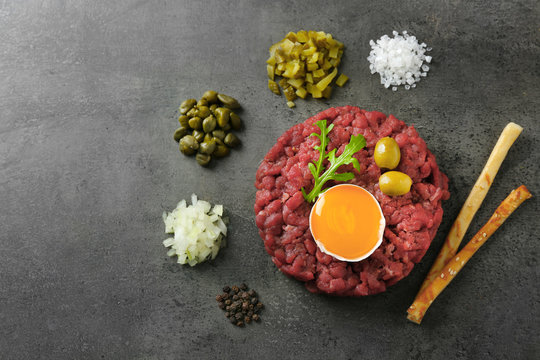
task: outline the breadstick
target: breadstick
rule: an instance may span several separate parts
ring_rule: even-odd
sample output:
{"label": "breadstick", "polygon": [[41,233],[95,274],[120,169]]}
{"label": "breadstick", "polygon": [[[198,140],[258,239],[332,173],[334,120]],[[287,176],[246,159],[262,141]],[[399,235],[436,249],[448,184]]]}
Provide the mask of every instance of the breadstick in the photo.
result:
{"label": "breadstick", "polygon": [[522,127],[510,121],[503,130],[489,158],[456,219],[437,257],[421,287],[418,293],[419,295],[439,273],[446,263],[455,255],[466,232],[472,220],[483,201],[498,171],[510,148],[522,131]]}
{"label": "breadstick", "polygon": [[512,191],[508,197],[501,203],[489,220],[459,253],[445,265],[443,269],[438,273],[436,278],[419,294],[408,310],[408,319],[418,324],[421,322],[427,310],[431,304],[464,266],[473,255],[487,240],[504,222],[521,203],[532,196],[525,186],[521,185],[518,189]]}

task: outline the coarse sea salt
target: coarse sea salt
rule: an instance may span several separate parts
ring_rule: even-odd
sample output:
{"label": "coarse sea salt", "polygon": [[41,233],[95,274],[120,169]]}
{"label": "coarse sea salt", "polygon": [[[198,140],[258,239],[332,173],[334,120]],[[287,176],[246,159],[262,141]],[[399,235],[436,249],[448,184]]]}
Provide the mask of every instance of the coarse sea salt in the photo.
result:
{"label": "coarse sea salt", "polygon": [[403,85],[406,90],[417,87],[415,83],[420,81],[421,77],[426,77],[429,70],[427,63],[431,63],[432,57],[424,54],[431,49],[424,43],[419,44],[415,36],[411,36],[404,30],[401,35],[396,31],[392,31],[393,38],[384,35],[376,41],[370,40],[370,45],[372,49],[367,59],[370,63],[370,70],[372,74],[379,73],[381,80],[381,84],[396,91],[398,86]]}

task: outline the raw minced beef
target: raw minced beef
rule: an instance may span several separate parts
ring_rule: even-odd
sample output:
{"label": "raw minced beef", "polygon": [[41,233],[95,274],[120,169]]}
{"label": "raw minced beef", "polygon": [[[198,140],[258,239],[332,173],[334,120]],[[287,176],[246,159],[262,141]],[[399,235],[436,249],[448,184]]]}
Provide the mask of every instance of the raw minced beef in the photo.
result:
{"label": "raw minced beef", "polygon": [[[375,111],[369,112],[355,107],[347,106],[328,109],[286,131],[266,155],[257,172],[255,185],[257,189],[255,206],[256,222],[267,252],[271,255],[273,261],[282,272],[304,282],[309,291],[326,293],[341,296],[361,296],[379,293],[409,274],[415,264],[424,256],[440,225],[443,213],[441,201],[449,198],[448,179],[439,169],[433,155],[415,129],[394,117]],[[363,187],[372,193],[380,203],[386,220],[386,227],[382,244],[369,258],[359,262],[346,262],[338,260],[320,251],[313,240],[309,228],[309,214],[312,206],[304,200],[300,189],[304,187],[309,192],[313,186],[314,181],[307,164],[318,159],[319,153],[312,147],[320,142],[309,134],[320,131],[313,123],[322,119],[327,119],[328,124],[333,123],[334,127],[329,136],[328,152],[336,147],[338,157],[353,135],[361,134],[366,138],[367,146],[355,155],[363,169],[359,173],[350,165],[341,167],[340,172],[354,172],[355,178],[349,182]],[[396,169],[409,175],[413,181],[410,192],[403,196],[391,197],[380,192],[378,181],[381,171],[372,159],[376,141],[387,136],[393,137],[401,148],[401,162]],[[337,183],[326,183],[331,186]]]}

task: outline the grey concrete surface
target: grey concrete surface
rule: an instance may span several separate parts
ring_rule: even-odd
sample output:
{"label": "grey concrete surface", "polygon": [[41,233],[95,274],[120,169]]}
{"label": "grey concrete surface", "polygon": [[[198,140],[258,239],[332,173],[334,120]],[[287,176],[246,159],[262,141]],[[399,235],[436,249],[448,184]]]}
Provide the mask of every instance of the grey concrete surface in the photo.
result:
{"label": "grey concrete surface", "polygon": [[[532,359],[540,357],[539,320],[539,138],[540,4],[536,1],[224,1],[27,1],[0,2],[0,226],[0,359],[205,359],[218,358],[265,359],[290,358],[313,359]],[[254,222],[254,175],[260,160],[284,130],[325,108],[350,104],[391,114],[417,127],[450,180],[451,199],[444,204],[445,217],[431,249],[408,277],[381,295],[357,299],[313,295],[277,270],[265,252]],[[511,150],[466,237],[476,232],[510,190],[525,183],[536,197],[526,202],[477,254],[431,307],[421,327],[407,321],[405,313],[504,125],[513,120],[526,129]],[[328,101],[299,101],[292,111],[266,88],[265,62],[268,47],[288,33],[302,28],[328,31],[347,45],[342,70],[352,79]],[[210,169],[201,169],[193,160],[180,155],[171,134],[177,126],[176,108],[183,99],[201,96],[206,89],[216,89],[240,99],[246,128],[240,135],[244,147]],[[192,268],[181,267],[168,258],[161,242],[166,236],[160,214],[194,192],[204,199],[224,204],[231,217],[229,244],[215,261]],[[412,91],[390,92],[368,70],[369,41],[395,30],[407,30],[432,47],[433,62],[429,76]],[[243,281],[257,290],[266,306],[262,323],[240,329],[229,325],[213,299],[222,286]]]}

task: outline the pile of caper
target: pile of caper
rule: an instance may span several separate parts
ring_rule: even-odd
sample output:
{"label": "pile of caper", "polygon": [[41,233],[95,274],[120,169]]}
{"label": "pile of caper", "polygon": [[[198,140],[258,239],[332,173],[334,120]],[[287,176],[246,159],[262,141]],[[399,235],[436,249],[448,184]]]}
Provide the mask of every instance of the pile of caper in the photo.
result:
{"label": "pile of caper", "polygon": [[240,130],[242,126],[241,118],[231,110],[240,108],[238,101],[229,96],[215,92],[217,91],[207,90],[199,101],[195,99],[189,99],[182,102],[179,109],[181,114],[179,118],[180,127],[175,131],[174,136],[175,141],[179,142],[179,149],[185,155],[195,155],[196,162],[202,166],[207,166],[210,162],[212,157],[219,158],[227,156],[230,152],[230,148],[234,148],[240,144],[240,140],[230,130]]}

